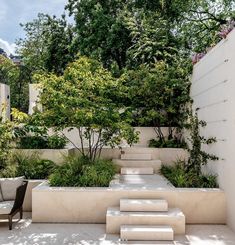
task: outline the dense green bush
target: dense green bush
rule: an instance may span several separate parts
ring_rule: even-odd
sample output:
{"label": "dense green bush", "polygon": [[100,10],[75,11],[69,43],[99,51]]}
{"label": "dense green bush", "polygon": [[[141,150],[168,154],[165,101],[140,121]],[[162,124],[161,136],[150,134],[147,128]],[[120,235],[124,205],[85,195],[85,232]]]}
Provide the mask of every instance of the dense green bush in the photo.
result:
{"label": "dense green bush", "polygon": [[72,159],[71,157],[66,160],[65,164],[57,168],[53,174],[49,178],[50,185],[53,186],[76,187],[74,186],[89,187],[108,187],[110,182],[113,178],[116,172],[116,168],[111,161],[103,160],[97,160],[93,162],[83,158],[73,157]]}
{"label": "dense green bush", "polygon": [[186,165],[184,161],[177,161],[174,166],[169,166],[163,165],[161,169],[161,173],[176,187],[187,188],[216,188],[218,187],[217,180],[217,176],[212,174],[208,175],[200,174],[199,176],[196,172],[187,170]]}
{"label": "dense green bush", "polygon": [[17,147],[20,149],[63,149],[65,146],[67,142],[65,138],[58,135],[48,136],[39,136],[41,135],[33,136],[29,136],[29,135],[27,136],[19,137],[18,144],[17,142]]}
{"label": "dense green bush", "polygon": [[20,176],[25,176],[26,179],[47,179],[50,174],[56,169],[56,164],[53,162],[49,160],[43,159],[41,159],[35,154],[31,156],[27,156],[21,153],[16,153],[18,154],[14,154],[13,159],[10,161],[15,163],[14,164],[10,163],[0,172],[0,176],[6,178]]}
{"label": "dense green bush", "polygon": [[157,139],[151,139],[149,143],[149,147],[158,148],[186,148],[186,142],[183,140],[179,140],[176,138],[172,138],[174,139],[162,141]]}

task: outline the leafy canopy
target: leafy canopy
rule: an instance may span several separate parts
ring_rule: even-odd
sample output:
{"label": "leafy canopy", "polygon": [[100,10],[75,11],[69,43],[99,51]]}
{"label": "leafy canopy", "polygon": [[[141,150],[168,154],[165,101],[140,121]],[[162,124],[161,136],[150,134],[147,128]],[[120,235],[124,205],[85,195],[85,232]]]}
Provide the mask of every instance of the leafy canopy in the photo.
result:
{"label": "leafy canopy", "polygon": [[[77,149],[84,155],[93,160],[99,155],[103,146],[108,145],[112,147],[121,143],[122,139],[126,139],[129,145],[136,141],[137,135],[129,124],[131,120],[130,115],[121,102],[117,102],[123,91],[122,87],[118,80],[112,77],[111,73],[102,67],[100,63],[94,60],[85,57],[81,57],[69,65],[62,76],[57,76],[53,74],[45,75],[38,75],[34,78],[40,82],[42,87],[41,102],[43,106],[43,113],[36,115],[36,121],[42,123],[46,126],[50,127],[54,127],[58,130],[62,130],[68,127],[73,127],[78,129],[78,136],[81,142],[81,148]],[[87,153],[85,149],[86,145],[89,148]]]}

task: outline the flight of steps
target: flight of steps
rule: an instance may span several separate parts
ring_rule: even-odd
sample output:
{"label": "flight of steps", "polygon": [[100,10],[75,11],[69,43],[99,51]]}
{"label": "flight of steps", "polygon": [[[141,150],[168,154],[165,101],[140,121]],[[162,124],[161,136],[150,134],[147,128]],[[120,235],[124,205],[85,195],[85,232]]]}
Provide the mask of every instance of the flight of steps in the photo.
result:
{"label": "flight of steps", "polygon": [[185,234],[185,217],[181,210],[176,208],[168,208],[168,204],[166,200],[158,199],[120,199],[120,207],[114,207],[108,208],[106,216],[106,232],[109,234],[120,234],[121,240],[126,241],[174,241],[174,234]]}
{"label": "flight of steps", "polygon": [[155,173],[158,173],[161,166],[161,161],[159,160],[152,159],[152,158],[151,154],[147,153],[124,153],[126,154],[121,154],[121,159],[113,159],[113,162],[121,168],[120,173],[123,175],[151,175]]}

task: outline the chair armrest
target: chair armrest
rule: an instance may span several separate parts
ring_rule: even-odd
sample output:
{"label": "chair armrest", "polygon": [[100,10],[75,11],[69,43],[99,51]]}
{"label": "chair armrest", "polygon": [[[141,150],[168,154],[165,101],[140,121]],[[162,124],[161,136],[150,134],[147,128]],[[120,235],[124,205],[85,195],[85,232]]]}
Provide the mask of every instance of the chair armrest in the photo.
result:
{"label": "chair armrest", "polygon": [[13,207],[11,211],[11,213],[13,213],[17,210],[21,208],[22,208],[22,207],[24,200],[27,187],[28,183],[27,181],[24,181],[22,185],[17,188],[16,192],[16,196]]}

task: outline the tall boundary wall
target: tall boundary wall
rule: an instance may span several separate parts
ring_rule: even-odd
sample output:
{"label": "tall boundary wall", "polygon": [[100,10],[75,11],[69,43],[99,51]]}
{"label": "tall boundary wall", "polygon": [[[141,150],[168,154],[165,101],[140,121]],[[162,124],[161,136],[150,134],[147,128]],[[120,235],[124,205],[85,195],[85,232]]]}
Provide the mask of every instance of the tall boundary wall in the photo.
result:
{"label": "tall boundary wall", "polygon": [[227,223],[235,232],[235,29],[226,38],[219,43],[203,58],[194,66],[192,78],[191,95],[194,102],[193,105],[193,109],[199,108],[198,113],[199,119],[203,120],[207,122],[207,126],[201,130],[201,135],[208,137],[216,137],[218,141],[214,144],[209,146],[204,146],[204,149],[209,153],[215,154],[221,159],[216,162],[210,162],[204,171],[217,174],[220,187],[225,191],[227,204]]}

